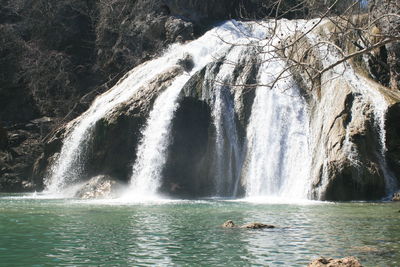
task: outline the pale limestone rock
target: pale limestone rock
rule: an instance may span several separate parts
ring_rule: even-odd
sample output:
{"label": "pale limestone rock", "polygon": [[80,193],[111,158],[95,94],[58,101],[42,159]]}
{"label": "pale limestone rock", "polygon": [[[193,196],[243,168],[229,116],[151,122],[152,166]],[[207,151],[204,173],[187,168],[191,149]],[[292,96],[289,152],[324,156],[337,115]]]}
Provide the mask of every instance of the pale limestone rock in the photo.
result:
{"label": "pale limestone rock", "polygon": [[306,266],[311,267],[362,267],[361,263],[359,262],[357,258],[353,257],[347,257],[340,259],[334,259],[321,257],[313,261]]}
{"label": "pale limestone rock", "polygon": [[75,197],[86,199],[87,199],[109,198],[113,197],[113,194],[116,190],[117,185],[116,181],[112,180],[112,178],[104,175],[100,175],[92,178],[87,182],[76,192]]}

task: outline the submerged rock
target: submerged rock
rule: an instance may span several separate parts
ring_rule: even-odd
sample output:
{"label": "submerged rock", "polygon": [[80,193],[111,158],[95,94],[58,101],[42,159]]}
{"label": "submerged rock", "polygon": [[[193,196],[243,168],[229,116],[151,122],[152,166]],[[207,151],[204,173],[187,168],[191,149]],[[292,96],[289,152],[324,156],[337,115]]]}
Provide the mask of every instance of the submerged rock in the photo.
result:
{"label": "submerged rock", "polygon": [[327,258],[321,257],[317,259],[312,261],[308,266],[309,267],[362,267],[361,263],[359,262],[357,258],[350,256],[352,257],[347,257],[340,259]]}
{"label": "submerged rock", "polygon": [[269,228],[267,229],[275,228],[275,226],[261,223],[257,222],[252,222],[254,223],[248,223],[241,226],[239,227],[241,228],[254,229],[258,229]]}
{"label": "submerged rock", "polygon": [[227,228],[234,228],[235,226],[234,222],[231,220],[229,220],[225,222],[222,226],[222,227]]}
{"label": "submerged rock", "polygon": [[[267,229],[275,228],[275,226],[267,224],[265,224],[257,222],[251,222],[253,223],[248,223],[238,227],[238,228],[251,229],[258,229],[269,228]],[[221,226],[224,228],[233,228],[237,227],[232,220],[228,220]]]}
{"label": "submerged rock", "polygon": [[109,198],[110,198],[116,195],[115,194],[119,186],[115,180],[112,180],[112,178],[108,176],[103,175],[99,175],[92,178],[86,183],[76,192],[75,197],[86,199]]}

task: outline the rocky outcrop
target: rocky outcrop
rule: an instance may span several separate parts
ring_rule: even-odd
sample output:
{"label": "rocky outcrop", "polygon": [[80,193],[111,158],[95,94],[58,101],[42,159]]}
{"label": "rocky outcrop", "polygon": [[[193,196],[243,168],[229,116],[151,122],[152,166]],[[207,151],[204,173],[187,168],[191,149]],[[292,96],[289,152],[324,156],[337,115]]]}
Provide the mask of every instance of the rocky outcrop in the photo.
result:
{"label": "rocky outcrop", "polygon": [[[303,95],[308,100],[310,118],[311,170],[312,181],[310,195],[312,199],[331,200],[370,200],[382,198],[386,194],[385,157],[382,137],[385,130],[382,127],[387,105],[390,115],[386,125],[391,125],[387,130],[395,141],[398,135],[395,110],[400,98],[398,93],[389,91],[370,80],[353,74],[353,68],[348,64],[349,75],[338,80],[334,70],[323,74],[317,88],[310,86],[310,82],[306,80],[301,81]],[[167,161],[162,171],[162,183],[160,191],[175,197],[200,197],[212,195],[215,189],[216,165],[216,126],[211,114],[215,104],[217,88],[222,87],[215,80],[222,67],[229,65],[222,56],[193,75],[183,88],[180,95],[179,106],[174,115],[171,132],[171,144],[168,150]],[[122,182],[127,182],[130,177],[132,164],[135,160],[137,146],[141,136],[141,132],[156,97],[168,86],[175,77],[185,71],[190,71],[195,63],[190,55],[185,55],[178,60],[175,67],[161,74],[147,85],[140,89],[132,98],[116,106],[95,124],[94,131],[90,136],[90,153],[85,155],[85,167],[83,180],[99,175],[107,175]],[[223,86],[223,105],[230,108],[228,120],[221,123],[230,123],[219,133],[224,139],[232,132],[237,132],[237,139],[243,144],[254,98],[258,68],[257,59],[257,50],[251,46],[245,50],[245,56],[234,66],[230,83]],[[35,177],[43,177],[46,168],[56,156],[62,138],[74,122],[67,126],[66,131],[60,130],[53,135],[45,147],[45,153],[36,164]],[[388,163],[396,166],[397,142],[387,144],[388,151],[394,151]],[[323,60],[316,49],[309,58],[313,64],[321,65]],[[226,142],[220,152],[228,154],[232,147]],[[235,170],[223,167],[224,176],[232,175]],[[363,79],[365,88],[360,90],[357,79]],[[237,185],[236,192],[243,193],[245,185]],[[311,41],[303,44],[306,48],[311,45]],[[223,158],[230,160],[232,156],[227,154]],[[227,195],[232,195],[232,191],[226,188]]]}
{"label": "rocky outcrop", "polygon": [[[303,86],[303,92],[310,106],[310,121],[312,152],[311,174],[312,182],[311,198],[326,200],[366,200],[381,199],[388,193],[385,185],[389,180],[387,160],[391,169],[396,170],[399,162],[397,157],[398,139],[399,135],[396,124],[397,115],[395,111],[400,100],[400,92],[391,91],[356,72],[360,68],[351,64],[325,72],[320,79],[311,83],[308,77],[315,76],[314,69],[310,69],[306,74],[300,65],[295,69],[298,82]],[[335,55],[324,55],[328,60],[322,58],[318,49],[311,48],[311,40],[302,42],[292,49],[308,49],[307,63],[319,69],[330,64],[329,59]],[[335,26],[327,24],[320,26],[316,31],[320,34]],[[304,54],[286,51],[285,55],[291,57]],[[362,89],[358,84],[357,79],[362,79],[363,83]],[[385,128],[380,128],[385,123]],[[388,152],[384,151],[386,146]],[[357,74],[352,74],[353,70]]]}
{"label": "rocky outcrop", "polygon": [[31,179],[31,174],[35,160],[39,157],[42,151],[42,144],[41,139],[47,134],[54,123],[51,118],[46,117],[35,120],[33,120],[26,124],[18,124],[7,127],[7,130],[3,129],[0,129],[1,134],[3,135],[0,142],[3,142],[3,147],[0,148],[0,191],[7,192],[12,192],[31,191],[36,189],[35,183]]}
{"label": "rocky outcrop", "polygon": [[163,182],[161,191],[175,197],[188,198],[208,196],[212,190],[212,177],[209,173],[209,169],[211,165],[213,138],[215,133],[212,125],[211,108],[207,103],[199,99],[187,97],[181,97],[179,103],[179,107],[175,113],[172,123],[171,134],[171,143],[169,147],[166,164],[163,173]]}
{"label": "rocky outcrop", "polygon": [[313,261],[306,266],[311,267],[362,267],[362,266],[358,259],[354,257],[346,257],[341,259],[337,259],[321,257]]}
{"label": "rocky outcrop", "polygon": [[91,199],[108,198],[117,197],[119,192],[122,188],[122,186],[118,184],[115,180],[108,176],[100,175],[92,178],[88,181],[75,193],[75,197],[83,199]]}
{"label": "rocky outcrop", "polygon": [[[341,80],[329,82],[330,86],[322,86],[321,91],[321,98],[313,111],[311,126],[314,143],[312,170],[314,198],[326,200],[376,199],[383,197],[385,193],[385,182],[379,161],[380,145],[379,135],[376,131],[376,124],[373,107],[360,94],[353,92],[349,84]],[[336,104],[331,105],[332,101]]]}

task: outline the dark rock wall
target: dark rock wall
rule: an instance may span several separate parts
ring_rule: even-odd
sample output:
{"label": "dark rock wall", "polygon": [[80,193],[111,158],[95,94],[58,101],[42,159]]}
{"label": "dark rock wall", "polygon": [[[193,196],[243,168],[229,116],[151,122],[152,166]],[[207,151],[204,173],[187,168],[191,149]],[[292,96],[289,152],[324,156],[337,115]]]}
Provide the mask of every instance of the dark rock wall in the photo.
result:
{"label": "dark rock wall", "polygon": [[193,197],[208,196],[212,190],[212,177],[209,177],[209,168],[212,159],[211,154],[213,150],[211,146],[214,135],[214,130],[211,117],[211,111],[209,106],[204,102],[194,98],[186,97],[180,101],[180,106],[175,115],[172,126],[172,140],[168,154],[168,160],[163,175],[164,179],[161,191],[176,197]]}
{"label": "dark rock wall", "polygon": [[[398,103],[391,106],[388,111],[386,118],[386,136],[387,158],[388,164],[391,170],[396,174],[400,173],[400,104]],[[397,175],[398,179],[398,183],[400,184],[400,176]]]}

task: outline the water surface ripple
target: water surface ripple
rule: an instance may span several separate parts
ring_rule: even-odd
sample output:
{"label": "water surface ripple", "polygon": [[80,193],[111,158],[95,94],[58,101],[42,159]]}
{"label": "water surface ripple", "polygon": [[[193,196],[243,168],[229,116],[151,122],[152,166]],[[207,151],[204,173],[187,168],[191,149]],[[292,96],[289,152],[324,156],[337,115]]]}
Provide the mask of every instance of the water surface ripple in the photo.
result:
{"label": "water surface ripple", "polygon": [[[116,204],[66,199],[38,199],[15,197],[1,195],[0,200],[0,266],[213,266],[304,266],[312,259],[321,255],[332,257],[357,256],[365,266],[400,266],[400,203],[338,203],[278,204],[252,203],[241,201],[208,200],[194,201],[175,201],[146,204]],[[273,224],[278,228],[263,230],[224,229],[219,226],[228,219],[232,219],[238,224],[257,221]]]}

